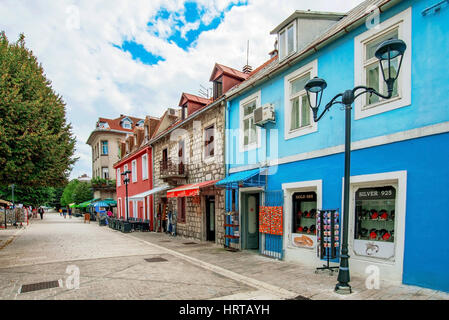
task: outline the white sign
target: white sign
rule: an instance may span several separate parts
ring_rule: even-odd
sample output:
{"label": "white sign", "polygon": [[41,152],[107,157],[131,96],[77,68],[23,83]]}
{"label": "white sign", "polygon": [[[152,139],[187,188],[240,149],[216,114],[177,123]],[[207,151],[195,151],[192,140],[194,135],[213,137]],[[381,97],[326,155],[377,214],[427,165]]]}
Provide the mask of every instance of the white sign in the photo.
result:
{"label": "white sign", "polygon": [[361,256],[376,257],[374,258],[389,259],[394,260],[395,252],[395,246],[394,242],[377,241],[363,240],[358,240],[354,239],[354,253]]}
{"label": "white sign", "polygon": [[317,238],[316,235],[302,234],[296,233],[292,233],[291,238],[291,244],[296,247],[303,248],[307,248],[312,249],[316,247]]}

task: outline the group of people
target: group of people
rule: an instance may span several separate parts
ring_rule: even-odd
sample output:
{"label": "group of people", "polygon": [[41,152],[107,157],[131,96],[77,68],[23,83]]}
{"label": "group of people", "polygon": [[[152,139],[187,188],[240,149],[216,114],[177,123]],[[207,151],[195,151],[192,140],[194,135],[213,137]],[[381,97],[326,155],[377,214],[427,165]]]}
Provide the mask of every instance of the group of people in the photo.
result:
{"label": "group of people", "polygon": [[60,208],[59,210],[60,216],[64,216],[65,219],[67,215],[67,213],[68,213],[70,220],[72,217],[72,209],[70,208],[66,209]]}
{"label": "group of people", "polygon": [[31,217],[33,218],[37,218],[37,214],[39,214],[42,221],[45,210],[43,207],[35,208],[34,209],[31,205],[28,209],[28,212],[31,212]]}

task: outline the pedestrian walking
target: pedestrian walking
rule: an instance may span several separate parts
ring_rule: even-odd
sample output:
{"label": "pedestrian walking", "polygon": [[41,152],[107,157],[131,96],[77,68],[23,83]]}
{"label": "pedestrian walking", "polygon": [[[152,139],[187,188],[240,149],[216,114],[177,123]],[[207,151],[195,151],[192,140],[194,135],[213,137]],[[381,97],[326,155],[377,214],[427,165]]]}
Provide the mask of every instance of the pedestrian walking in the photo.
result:
{"label": "pedestrian walking", "polygon": [[61,218],[63,216],[63,212],[61,207],[59,210],[59,211]]}
{"label": "pedestrian walking", "polygon": [[41,207],[38,209],[38,213],[40,214],[41,220],[43,220],[44,209]]}
{"label": "pedestrian walking", "polygon": [[69,217],[71,220],[72,216],[72,210],[70,207],[68,210]]}
{"label": "pedestrian walking", "polygon": [[63,212],[64,219],[66,219],[67,213],[67,209],[65,208],[64,207]]}
{"label": "pedestrian walking", "polygon": [[32,210],[32,216],[33,218],[37,218],[37,210],[38,209],[34,208]]}

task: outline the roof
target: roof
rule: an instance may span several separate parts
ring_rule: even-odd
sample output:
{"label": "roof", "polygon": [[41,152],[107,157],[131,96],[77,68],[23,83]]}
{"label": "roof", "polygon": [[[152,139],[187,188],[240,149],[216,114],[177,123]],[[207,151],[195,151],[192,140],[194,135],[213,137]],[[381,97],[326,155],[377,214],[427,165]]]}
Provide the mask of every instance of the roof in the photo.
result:
{"label": "roof", "polygon": [[233,68],[229,67],[216,63],[214,67],[210,78],[209,81],[214,81],[218,76],[220,74],[219,71],[224,74],[231,76],[231,77],[243,80],[247,79],[249,75]]}
{"label": "roof", "polygon": [[[108,124],[110,129],[114,130],[118,130],[128,132],[132,132],[137,122],[145,120],[143,119],[130,116],[122,115],[120,117],[113,119],[104,118],[100,117],[98,121],[99,122],[104,122]],[[132,127],[133,128],[129,129],[124,128],[120,125],[122,120],[124,119],[127,118],[131,120],[132,122]]]}
{"label": "roof", "polygon": [[243,93],[243,92],[270,77],[270,78],[288,68],[293,64],[298,62],[349,32],[351,30],[363,24],[366,16],[370,15],[372,10],[368,10],[372,7],[382,8],[381,12],[385,10],[387,5],[390,7],[403,0],[366,0],[346,13],[345,17],[339,20],[309,44],[303,49],[297,52],[288,58],[281,60],[275,59],[259,72],[227,91],[225,95],[227,99],[235,95]]}
{"label": "roof", "polygon": [[185,104],[184,99],[186,102],[189,101],[195,102],[197,103],[206,105],[213,101],[211,100],[213,99],[209,99],[191,94],[186,93],[182,93],[181,100],[180,98],[179,106],[181,106]]}
{"label": "roof", "polygon": [[282,29],[287,26],[290,22],[297,18],[314,19],[315,19],[338,20],[344,17],[345,13],[328,12],[310,11],[297,10],[287,18],[274,29],[269,33],[272,34],[276,34]]}

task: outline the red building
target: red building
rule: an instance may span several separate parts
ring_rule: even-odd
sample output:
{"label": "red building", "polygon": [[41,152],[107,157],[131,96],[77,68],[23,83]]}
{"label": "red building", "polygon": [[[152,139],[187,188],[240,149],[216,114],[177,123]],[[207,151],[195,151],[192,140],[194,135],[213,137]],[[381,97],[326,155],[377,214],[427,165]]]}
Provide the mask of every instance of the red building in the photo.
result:
{"label": "red building", "polygon": [[126,219],[127,217],[126,198],[126,186],[124,182],[125,176],[122,174],[127,171],[131,171],[128,175],[129,181],[127,185],[128,193],[128,218],[131,220],[139,220],[149,223],[150,231],[153,227],[153,197],[150,191],[153,189],[152,154],[152,148],[148,144],[149,138],[160,121],[157,118],[147,117],[143,127],[136,127],[132,135],[128,136],[125,141],[121,142],[120,148],[121,160],[114,164],[114,168],[116,172],[117,180],[116,190],[117,196],[117,214],[119,218]]}

